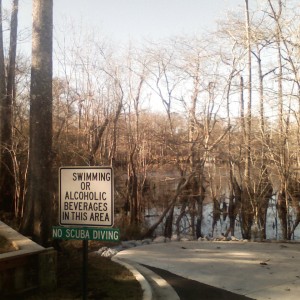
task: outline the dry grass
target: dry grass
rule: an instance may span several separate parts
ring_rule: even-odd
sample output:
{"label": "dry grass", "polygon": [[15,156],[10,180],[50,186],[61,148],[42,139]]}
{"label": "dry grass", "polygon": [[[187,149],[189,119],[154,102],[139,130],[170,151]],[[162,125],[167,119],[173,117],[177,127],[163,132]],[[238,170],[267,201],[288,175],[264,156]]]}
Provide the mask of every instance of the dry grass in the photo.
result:
{"label": "dry grass", "polygon": [[[99,249],[104,246],[109,247],[115,246],[115,243],[105,243],[94,241],[89,241],[88,273],[87,286],[87,294],[86,299],[93,300],[126,300],[142,300],[143,293],[140,285],[133,275],[124,267],[118,264],[113,262],[109,259],[94,254],[94,251]],[[56,243],[55,247],[58,251],[57,272],[57,290],[47,292],[31,291],[22,295],[10,296],[6,299],[13,300],[72,300],[83,299],[82,290],[82,241],[67,241],[59,242],[55,241]],[[0,235],[0,253],[17,250],[13,244]],[[1,213],[1,220],[8,224],[12,225],[11,219],[3,218],[6,216]]]}
{"label": "dry grass", "polygon": [[[90,253],[88,259],[88,266],[87,295],[86,299],[117,300],[123,299],[130,300],[142,300],[142,291],[140,285],[133,276],[127,269],[120,265],[111,261],[110,259],[102,257],[94,253]],[[20,295],[18,300],[70,300],[83,299],[82,294],[82,253],[81,244],[77,242],[65,242],[60,245],[61,249],[58,253],[58,286],[56,290],[48,293],[32,292],[20,298]],[[90,250],[95,246],[98,250],[100,245],[90,245]]]}

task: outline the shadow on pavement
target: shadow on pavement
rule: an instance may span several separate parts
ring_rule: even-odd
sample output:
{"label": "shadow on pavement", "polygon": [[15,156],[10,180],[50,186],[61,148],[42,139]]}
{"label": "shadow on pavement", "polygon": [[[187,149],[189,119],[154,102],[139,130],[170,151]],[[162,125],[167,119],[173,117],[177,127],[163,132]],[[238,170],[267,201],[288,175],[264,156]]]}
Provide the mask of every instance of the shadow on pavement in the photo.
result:
{"label": "shadow on pavement", "polygon": [[192,280],[176,275],[168,271],[150,266],[146,265],[142,265],[151,270],[157,274],[169,283],[174,289],[177,293],[181,300],[253,300],[255,299],[241,295],[237,294],[218,288]]}

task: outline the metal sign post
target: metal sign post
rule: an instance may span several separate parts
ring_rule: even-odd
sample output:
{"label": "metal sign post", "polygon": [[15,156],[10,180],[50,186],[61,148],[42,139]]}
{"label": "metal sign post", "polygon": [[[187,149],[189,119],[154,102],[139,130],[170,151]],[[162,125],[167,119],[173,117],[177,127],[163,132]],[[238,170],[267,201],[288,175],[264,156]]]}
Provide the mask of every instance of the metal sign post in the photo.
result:
{"label": "metal sign post", "polygon": [[88,242],[87,240],[83,240],[82,244],[83,246],[83,263],[82,280],[82,288],[83,300],[86,300],[87,298],[87,287],[88,269]]}
{"label": "metal sign post", "polygon": [[82,240],[83,255],[82,278],[82,288],[83,300],[87,300],[88,257],[88,240],[115,241],[119,241],[119,229],[109,228],[102,227],[112,227],[114,223],[114,210],[113,177],[113,171],[111,167],[63,167],[59,169],[59,222],[61,226],[54,226],[52,232],[53,238],[57,239],[74,240]]}
{"label": "metal sign post", "polygon": [[73,240],[82,240],[82,245],[83,253],[82,260],[83,258],[82,273],[82,294],[83,300],[87,300],[88,280],[87,282],[88,274],[88,241],[91,240],[106,241],[115,242],[119,241],[120,233],[119,228],[100,228],[78,227],[74,227],[52,226],[52,236],[54,239]]}

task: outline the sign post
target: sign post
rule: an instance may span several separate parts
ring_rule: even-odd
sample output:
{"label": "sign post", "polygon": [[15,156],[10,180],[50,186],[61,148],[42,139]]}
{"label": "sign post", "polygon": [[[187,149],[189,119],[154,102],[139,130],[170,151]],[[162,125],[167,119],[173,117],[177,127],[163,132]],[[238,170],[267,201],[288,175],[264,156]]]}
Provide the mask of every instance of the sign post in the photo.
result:
{"label": "sign post", "polygon": [[113,171],[111,167],[92,167],[61,167],[59,170],[59,222],[61,226],[53,226],[53,238],[62,239],[69,239],[82,240],[83,250],[83,264],[82,281],[83,299],[86,300],[87,290],[88,258],[88,240],[115,241],[119,241],[119,229],[109,228],[113,226],[114,222],[114,210],[113,177]]}
{"label": "sign post", "polygon": [[82,288],[83,300],[86,300],[87,298],[87,287],[88,269],[88,240],[83,240],[82,244],[83,246],[83,258],[82,256],[83,262],[82,279]]}

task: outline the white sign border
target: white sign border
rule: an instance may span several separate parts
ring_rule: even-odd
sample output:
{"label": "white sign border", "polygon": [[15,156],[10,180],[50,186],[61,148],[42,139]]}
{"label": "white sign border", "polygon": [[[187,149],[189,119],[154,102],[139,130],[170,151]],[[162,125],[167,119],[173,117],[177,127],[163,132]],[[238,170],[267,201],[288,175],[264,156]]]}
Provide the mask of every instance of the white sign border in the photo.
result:
{"label": "white sign border", "polygon": [[[59,168],[59,174],[58,178],[59,182],[59,194],[58,192],[59,207],[58,211],[59,215],[59,224],[60,226],[69,227],[77,226],[78,227],[104,227],[109,228],[114,226],[114,181],[113,168],[109,166],[63,166]],[[62,223],[61,217],[62,203],[61,190],[62,180],[61,171],[64,169],[85,170],[105,170],[109,169],[111,172],[111,201],[110,205],[111,209],[111,217],[110,215],[111,222],[109,225],[105,224],[106,225],[100,224],[98,225],[86,223],[82,224],[74,223],[70,224],[70,223],[66,224]]]}

